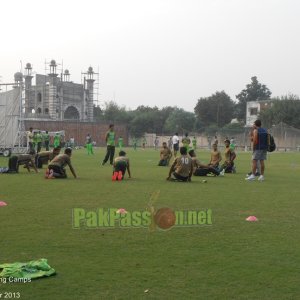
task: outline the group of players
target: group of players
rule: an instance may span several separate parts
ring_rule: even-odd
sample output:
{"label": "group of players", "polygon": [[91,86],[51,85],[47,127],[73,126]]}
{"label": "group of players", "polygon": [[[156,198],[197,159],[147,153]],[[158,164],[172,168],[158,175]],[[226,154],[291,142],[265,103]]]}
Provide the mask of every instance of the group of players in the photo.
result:
{"label": "group of players", "polygon": [[[179,148],[179,140],[177,132],[172,138],[173,148],[173,153],[165,141],[160,152],[160,160],[158,164],[160,166],[168,166],[174,152],[175,158],[170,168],[167,180],[186,181],[191,181],[192,175],[197,176],[205,176],[209,174],[216,176],[224,176],[224,172],[230,173],[235,171],[234,161],[236,157],[233,147],[228,139],[224,140],[225,146],[225,158],[224,162],[221,166],[222,156],[218,148],[218,144],[217,140],[213,145],[211,153],[210,163],[206,164],[201,163],[196,156],[194,143],[192,148],[189,146],[191,142],[187,133],[182,140],[182,147]],[[180,156],[176,158],[178,150],[180,151]]]}
{"label": "group of players", "polygon": [[[173,151],[168,147],[166,142],[163,143],[160,152],[160,157],[159,166],[168,166],[173,155],[174,159],[169,171],[168,180],[185,181],[190,181],[192,175],[197,176],[205,176],[209,174],[216,176],[224,176],[224,172],[234,172],[234,160],[236,156],[234,149],[230,146],[230,142],[227,138],[224,142],[225,144],[225,161],[221,166],[222,156],[218,148],[218,142],[214,142],[210,162],[206,164],[201,163],[197,158],[194,150],[195,146],[193,142],[193,149],[189,146],[191,142],[187,133],[182,140],[182,147],[179,148],[180,141],[177,133],[172,137]],[[36,155],[30,144],[29,154],[22,154],[17,157],[11,157],[10,160],[17,159],[17,166],[23,165],[29,172],[32,167],[37,173],[39,168],[44,164],[48,164],[45,175],[46,179],[61,178],[67,178],[65,167],[69,166],[71,172],[76,179],[77,177],[75,170],[71,163],[72,149],[67,147],[62,155],[60,153],[61,149],[58,144],[52,150],[40,151]],[[105,138],[107,146],[107,151],[102,163],[103,166],[109,161],[113,168],[112,181],[123,180],[127,170],[129,178],[131,178],[130,163],[125,151],[121,150],[116,158],[114,158],[115,152],[115,141],[116,137],[113,124],[111,124],[106,134]],[[176,157],[179,150],[180,156]]]}
{"label": "group of players", "polygon": [[[209,174],[216,176],[224,176],[224,173],[235,173],[235,167],[234,162],[236,155],[234,148],[235,147],[230,140],[226,138],[224,142],[225,148],[224,154],[225,158],[223,164],[221,164],[222,156],[218,148],[218,141],[216,138],[212,146],[211,157],[208,164],[201,163],[197,158],[195,151],[195,143],[190,147],[191,141],[187,133],[181,142],[183,146],[179,147],[180,141],[177,132],[172,138],[173,153],[164,141],[160,153],[159,166],[168,166],[173,156],[174,160],[171,165],[168,175],[167,180],[181,181],[190,182],[192,176],[205,176]],[[72,149],[66,148],[63,154],[59,154],[61,150],[60,146],[55,146],[52,151],[42,151],[36,154],[34,150],[30,147],[29,154],[22,154],[18,156],[14,156],[10,158],[9,167],[11,170],[11,165],[15,160],[18,170],[19,165],[23,165],[30,172],[31,167],[38,173],[37,167],[41,168],[43,164],[49,163],[45,175],[46,179],[59,178],[67,178],[65,167],[68,165],[75,179],[77,177],[76,173],[71,163]],[[266,157],[268,146],[268,134],[265,128],[261,128],[261,120],[256,120],[250,133],[250,137],[253,144],[252,169],[246,180],[255,180],[257,175],[259,181],[264,180],[264,172],[265,168],[264,161]],[[105,139],[107,147],[107,151],[102,163],[103,166],[109,161],[113,168],[112,181],[123,180],[127,170],[129,178],[131,178],[130,163],[125,151],[120,147],[119,155],[114,159],[116,135],[114,131],[114,125],[111,124],[106,134]],[[180,156],[176,157],[179,150]]]}

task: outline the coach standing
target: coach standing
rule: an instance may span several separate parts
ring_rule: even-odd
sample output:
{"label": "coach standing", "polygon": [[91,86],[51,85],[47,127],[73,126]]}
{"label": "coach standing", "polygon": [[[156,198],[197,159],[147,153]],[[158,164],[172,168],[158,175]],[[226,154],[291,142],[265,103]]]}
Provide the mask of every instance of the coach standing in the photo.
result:
{"label": "coach standing", "polygon": [[261,169],[261,174],[258,179],[259,181],[263,181],[264,179],[264,173],[265,167],[264,160],[265,162],[267,156],[268,140],[268,135],[267,130],[261,127],[261,120],[256,120],[254,123],[253,128],[253,132],[251,136],[251,139],[253,143],[252,167],[252,174],[248,177],[245,179],[250,181],[255,179],[255,175],[257,168],[257,161],[260,161]]}
{"label": "coach standing", "polygon": [[106,134],[105,141],[106,139],[107,149],[106,155],[102,163],[103,166],[110,158],[110,165],[113,165],[113,162],[115,150],[115,137],[114,126],[112,123],[110,126],[109,124],[109,129]]}

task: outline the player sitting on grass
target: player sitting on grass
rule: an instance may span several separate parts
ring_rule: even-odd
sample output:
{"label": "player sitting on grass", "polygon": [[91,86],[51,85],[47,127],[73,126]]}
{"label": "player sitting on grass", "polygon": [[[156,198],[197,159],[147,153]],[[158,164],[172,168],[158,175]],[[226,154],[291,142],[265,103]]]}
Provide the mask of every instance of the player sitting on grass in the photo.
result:
{"label": "player sitting on grass", "polygon": [[225,144],[225,161],[222,165],[219,170],[220,172],[220,174],[229,173],[233,173],[235,172],[234,161],[235,157],[236,159],[236,155],[235,153],[230,147],[230,142],[227,138],[224,142]]}
{"label": "player sitting on grass", "polygon": [[216,170],[219,166],[220,161],[221,163],[222,157],[220,151],[218,151],[218,146],[215,142],[212,146],[211,157],[210,161],[208,165],[211,167],[215,168]]}
{"label": "player sitting on grass", "polygon": [[162,147],[160,151],[160,160],[158,164],[158,166],[168,166],[169,164],[169,162],[172,156],[172,154],[171,150],[167,147],[167,143],[165,142],[163,142]]}
{"label": "player sitting on grass", "polygon": [[208,165],[202,164],[197,158],[194,150],[190,150],[189,153],[190,157],[192,158],[193,164],[193,175],[196,176],[205,176],[209,174],[212,174],[219,177],[220,173],[217,169],[212,167]]}
{"label": "player sitting on grass", "polygon": [[36,154],[35,159],[35,163],[37,168],[42,168],[43,166],[43,164],[48,164],[48,162],[52,160],[55,157],[60,154],[60,150],[61,150],[60,146],[59,146],[55,148],[54,147],[52,151],[43,151]]}
{"label": "player sitting on grass", "polygon": [[175,159],[170,169],[169,174],[167,178],[167,180],[184,182],[191,181],[191,177],[193,172],[193,166],[192,159],[187,155],[187,151],[186,147],[181,147],[180,150],[181,156]]}
{"label": "player sitting on grass", "polygon": [[126,157],[126,153],[124,151],[120,151],[119,154],[119,156],[114,159],[113,166],[113,172],[112,179],[113,181],[120,180],[118,181],[123,180],[127,169],[129,177],[130,179],[131,177],[130,166],[129,162],[129,158]]}
{"label": "player sitting on grass", "polygon": [[58,178],[67,178],[66,170],[63,168],[67,165],[68,165],[75,179],[76,178],[77,178],[75,171],[71,163],[72,148],[66,148],[64,152],[64,154],[61,154],[55,157],[49,164],[45,177],[49,179]]}

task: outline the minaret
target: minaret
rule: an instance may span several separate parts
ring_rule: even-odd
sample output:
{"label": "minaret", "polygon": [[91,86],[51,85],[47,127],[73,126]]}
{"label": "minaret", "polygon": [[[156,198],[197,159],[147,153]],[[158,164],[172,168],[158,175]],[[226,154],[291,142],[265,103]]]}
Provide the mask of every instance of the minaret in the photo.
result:
{"label": "minaret", "polygon": [[48,74],[49,78],[49,112],[50,118],[55,119],[59,118],[58,117],[59,111],[57,111],[58,109],[58,103],[56,95],[57,95],[57,89],[58,75],[56,72],[56,66],[57,68],[56,62],[55,60],[51,60],[50,65],[50,73]]}
{"label": "minaret", "polygon": [[31,96],[32,82],[33,75],[32,77],[32,68],[30,63],[27,63],[25,69],[25,113],[31,113],[30,108],[33,107],[34,107],[34,103],[30,103],[32,102]]}
{"label": "minaret", "polygon": [[93,121],[93,103],[94,85],[94,81],[95,83],[94,76],[94,72],[92,67],[89,67],[87,73],[87,77],[86,81],[87,83],[87,96],[85,100],[84,98],[85,104],[85,112],[86,112],[85,116],[87,120],[92,121]]}
{"label": "minaret", "polygon": [[63,81],[65,82],[69,82],[70,80],[70,73],[68,69],[67,68],[64,72],[63,77]]}

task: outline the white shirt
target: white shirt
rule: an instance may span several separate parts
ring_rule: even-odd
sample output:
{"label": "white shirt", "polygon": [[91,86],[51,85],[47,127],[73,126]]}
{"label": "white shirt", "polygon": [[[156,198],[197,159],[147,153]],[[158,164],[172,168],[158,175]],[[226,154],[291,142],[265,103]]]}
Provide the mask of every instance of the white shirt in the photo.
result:
{"label": "white shirt", "polygon": [[178,144],[179,142],[179,137],[176,135],[175,134],[172,138],[172,142],[173,146],[174,144]]}

